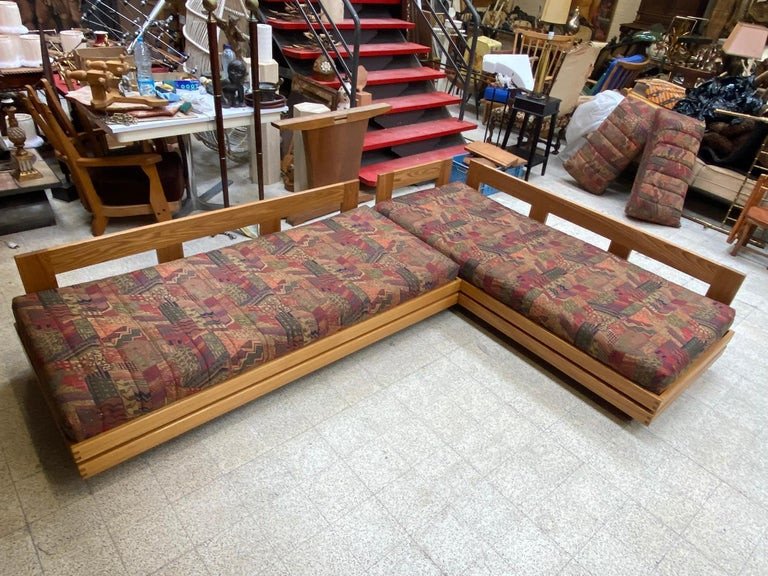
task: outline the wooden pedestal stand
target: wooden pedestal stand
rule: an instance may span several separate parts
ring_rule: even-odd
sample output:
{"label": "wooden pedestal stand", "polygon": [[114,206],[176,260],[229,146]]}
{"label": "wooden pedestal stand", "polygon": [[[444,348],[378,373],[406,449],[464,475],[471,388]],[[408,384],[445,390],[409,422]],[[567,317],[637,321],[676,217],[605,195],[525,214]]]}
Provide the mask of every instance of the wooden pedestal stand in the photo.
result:
{"label": "wooden pedestal stand", "polygon": [[[313,188],[339,182],[357,179],[359,175],[363,148],[363,142],[369,118],[385,113],[392,107],[388,104],[381,103],[306,117],[278,121],[271,124],[281,130],[293,130],[301,132],[307,162],[307,186]],[[288,220],[290,224],[295,225],[328,213],[335,209],[330,204],[327,210],[318,210],[297,215]]]}

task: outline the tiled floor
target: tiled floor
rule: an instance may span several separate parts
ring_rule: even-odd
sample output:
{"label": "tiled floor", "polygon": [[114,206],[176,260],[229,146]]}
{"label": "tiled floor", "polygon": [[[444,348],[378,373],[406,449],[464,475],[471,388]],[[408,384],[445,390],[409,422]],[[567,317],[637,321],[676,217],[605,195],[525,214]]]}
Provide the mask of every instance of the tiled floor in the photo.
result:
{"label": "tiled floor", "polygon": [[[736,336],[720,360],[649,428],[627,420],[459,312],[447,311],[88,481],[80,481],[33,383],[33,375],[13,331],[9,301],[22,290],[12,264],[13,250],[1,245],[2,294],[0,355],[0,573],[15,576],[24,574],[303,575],[612,575],[768,575],[768,368],[766,252],[730,257],[724,235],[686,220],[681,229],[642,226],[748,273],[737,300]],[[12,236],[24,251],[89,234],[80,207],[53,201],[59,226]],[[536,169],[532,181],[621,218],[626,190],[594,198],[570,185],[557,158],[542,178]],[[203,243],[202,248],[232,240],[219,236]]]}

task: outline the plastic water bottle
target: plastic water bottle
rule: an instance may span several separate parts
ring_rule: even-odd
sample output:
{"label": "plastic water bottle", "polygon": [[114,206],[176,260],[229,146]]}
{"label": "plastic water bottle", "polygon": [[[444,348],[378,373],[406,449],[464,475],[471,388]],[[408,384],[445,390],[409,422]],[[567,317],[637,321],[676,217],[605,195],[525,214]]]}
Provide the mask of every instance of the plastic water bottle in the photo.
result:
{"label": "plastic water bottle", "polygon": [[155,93],[154,81],[152,75],[152,60],[149,47],[143,41],[143,39],[140,35],[136,42],[134,53],[138,90],[141,96],[153,96]]}
{"label": "plastic water bottle", "polygon": [[228,77],[228,67],[231,62],[237,57],[229,44],[225,44],[221,56],[222,73],[221,76],[222,80],[227,79]]}

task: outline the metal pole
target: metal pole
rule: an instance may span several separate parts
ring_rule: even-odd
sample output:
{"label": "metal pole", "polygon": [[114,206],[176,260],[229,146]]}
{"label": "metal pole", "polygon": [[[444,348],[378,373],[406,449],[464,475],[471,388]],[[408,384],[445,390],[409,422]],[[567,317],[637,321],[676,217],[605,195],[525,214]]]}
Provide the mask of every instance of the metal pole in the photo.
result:
{"label": "metal pole", "polygon": [[259,61],[257,29],[257,21],[256,16],[259,6],[258,0],[246,0],[246,7],[249,11],[249,35],[251,62],[251,70],[254,124],[253,128],[255,140],[258,184],[258,196],[259,200],[264,200],[264,177],[260,105],[261,107]]}
{"label": "metal pole", "polygon": [[218,55],[217,26],[214,14],[217,4],[217,0],[203,0],[204,7],[208,13],[207,30],[209,45],[209,53],[211,68],[217,139],[224,207],[229,207],[228,178],[226,156],[226,139],[223,123],[222,96],[221,74],[219,68]]}
{"label": "metal pole", "polygon": [[55,86],[46,38],[46,32],[56,33],[56,29],[49,30],[45,30],[42,28],[38,31],[41,51],[41,66],[43,70],[43,76],[50,82],[52,86]]}

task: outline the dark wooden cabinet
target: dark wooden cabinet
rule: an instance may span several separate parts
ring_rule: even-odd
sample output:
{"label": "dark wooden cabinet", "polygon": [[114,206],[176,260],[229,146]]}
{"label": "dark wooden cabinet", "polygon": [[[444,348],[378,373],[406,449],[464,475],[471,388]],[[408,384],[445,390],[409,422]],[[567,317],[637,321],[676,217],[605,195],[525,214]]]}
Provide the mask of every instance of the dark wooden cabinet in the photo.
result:
{"label": "dark wooden cabinet", "polygon": [[642,0],[634,22],[637,28],[648,28],[654,24],[660,24],[666,29],[674,16],[684,16],[703,17],[709,4],[709,0]]}

